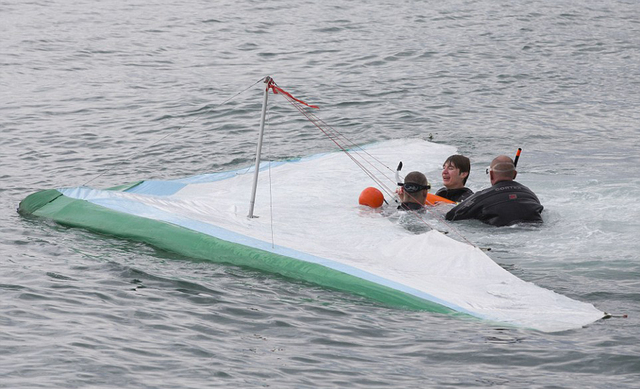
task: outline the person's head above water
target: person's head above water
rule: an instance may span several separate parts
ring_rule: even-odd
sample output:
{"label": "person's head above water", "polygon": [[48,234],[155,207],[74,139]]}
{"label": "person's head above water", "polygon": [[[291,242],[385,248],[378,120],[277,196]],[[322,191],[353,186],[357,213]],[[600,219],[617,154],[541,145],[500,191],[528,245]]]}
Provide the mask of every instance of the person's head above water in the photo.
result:
{"label": "person's head above water", "polygon": [[511,181],[515,179],[517,175],[517,172],[513,160],[509,157],[505,155],[500,155],[493,160],[488,170],[490,177],[491,184],[493,185],[498,182],[503,181]]}
{"label": "person's head above water", "polygon": [[448,157],[443,164],[442,178],[444,186],[448,189],[457,189],[462,188],[465,186],[470,173],[470,159],[462,155],[453,155]]}
{"label": "person's head above water", "polygon": [[416,171],[408,173],[404,180],[404,184],[402,184],[402,188],[399,194],[400,200],[404,203],[418,203],[424,205],[427,197],[428,190],[430,186],[426,177],[423,173]]}

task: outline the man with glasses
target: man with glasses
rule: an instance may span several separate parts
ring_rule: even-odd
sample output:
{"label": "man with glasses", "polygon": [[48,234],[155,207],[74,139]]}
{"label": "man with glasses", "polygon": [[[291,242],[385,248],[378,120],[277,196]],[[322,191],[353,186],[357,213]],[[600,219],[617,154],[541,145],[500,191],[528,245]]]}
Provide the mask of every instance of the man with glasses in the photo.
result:
{"label": "man with glasses", "polygon": [[530,189],[514,180],[517,174],[513,160],[509,156],[502,155],[495,158],[487,170],[492,186],[489,188],[476,193],[457,205],[446,214],[445,218],[450,221],[472,219],[477,219],[485,223],[497,226],[506,226],[523,222],[541,223],[543,221],[541,215],[543,208],[537,197]]}

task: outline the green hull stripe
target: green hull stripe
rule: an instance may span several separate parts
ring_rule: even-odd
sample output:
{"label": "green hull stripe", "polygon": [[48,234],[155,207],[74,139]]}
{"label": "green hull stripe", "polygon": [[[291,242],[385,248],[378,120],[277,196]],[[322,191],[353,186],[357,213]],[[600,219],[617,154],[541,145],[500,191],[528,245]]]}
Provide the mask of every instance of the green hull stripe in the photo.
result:
{"label": "green hull stripe", "polygon": [[320,265],[276,254],[251,247],[229,242],[201,233],[168,223],[131,215],[99,206],[84,200],[71,199],[54,190],[47,190],[31,194],[20,203],[19,212],[52,219],[65,226],[79,227],[105,234],[147,243],[155,247],[191,258],[247,267],[317,284],[326,287],[348,292],[393,306],[440,313],[461,314],[449,308],[404,292],[369,281]]}
{"label": "green hull stripe", "polygon": [[30,195],[22,201],[19,205],[18,212],[24,215],[34,214],[40,209],[57,198],[63,196],[60,192],[56,190],[51,189],[49,190],[44,190]]}

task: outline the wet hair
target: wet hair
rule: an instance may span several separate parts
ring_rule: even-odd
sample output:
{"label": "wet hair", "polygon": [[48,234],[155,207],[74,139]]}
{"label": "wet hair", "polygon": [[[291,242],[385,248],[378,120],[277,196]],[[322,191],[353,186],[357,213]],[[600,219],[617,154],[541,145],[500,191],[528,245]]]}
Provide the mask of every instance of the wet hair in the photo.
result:
{"label": "wet hair", "polygon": [[413,171],[413,172],[408,173],[404,180],[404,183],[412,183],[424,186],[428,186],[428,181],[426,177],[423,173],[417,171]]}
{"label": "wet hair", "polygon": [[443,164],[443,167],[449,164],[453,165],[455,167],[460,170],[460,173],[469,173],[463,180],[463,185],[466,185],[467,180],[469,177],[470,171],[470,167],[471,167],[469,158],[462,155],[452,155],[447,158]]}
{"label": "wet hair", "polygon": [[412,193],[406,192],[409,197],[415,202],[420,203],[423,205],[426,199],[426,195],[427,191],[426,189],[429,185],[428,181],[426,177],[423,173],[417,171],[413,171],[408,173],[404,180],[404,184],[415,184],[420,185],[425,187],[425,189]]}

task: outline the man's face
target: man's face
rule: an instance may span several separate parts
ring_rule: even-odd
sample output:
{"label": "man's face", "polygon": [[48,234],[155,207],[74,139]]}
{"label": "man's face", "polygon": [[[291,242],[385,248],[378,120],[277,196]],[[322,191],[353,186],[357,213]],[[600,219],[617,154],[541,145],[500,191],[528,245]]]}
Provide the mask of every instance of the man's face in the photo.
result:
{"label": "man's face", "polygon": [[464,187],[464,179],[469,173],[461,173],[459,168],[451,163],[446,163],[443,165],[442,176],[444,186],[449,189],[453,189],[460,188]]}

